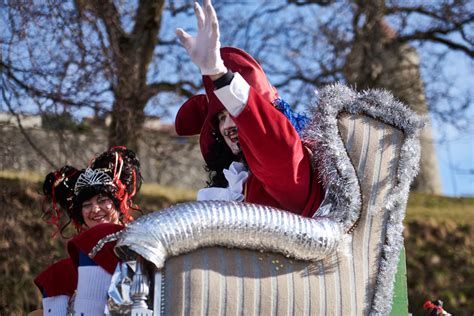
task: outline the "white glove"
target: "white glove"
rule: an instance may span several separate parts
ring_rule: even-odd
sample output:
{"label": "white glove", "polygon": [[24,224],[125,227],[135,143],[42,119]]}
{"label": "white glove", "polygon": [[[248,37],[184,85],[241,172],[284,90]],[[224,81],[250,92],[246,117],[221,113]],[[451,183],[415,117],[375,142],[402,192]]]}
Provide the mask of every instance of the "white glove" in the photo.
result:
{"label": "white glove", "polygon": [[195,13],[197,20],[198,32],[195,38],[180,28],[176,29],[176,33],[180,41],[187,51],[194,63],[200,68],[202,75],[212,75],[223,74],[227,72],[227,69],[224,64],[220,54],[220,32],[216,13],[212,5],[210,0],[204,0],[203,4],[205,10],[202,9],[198,2],[195,2],[194,7]]}

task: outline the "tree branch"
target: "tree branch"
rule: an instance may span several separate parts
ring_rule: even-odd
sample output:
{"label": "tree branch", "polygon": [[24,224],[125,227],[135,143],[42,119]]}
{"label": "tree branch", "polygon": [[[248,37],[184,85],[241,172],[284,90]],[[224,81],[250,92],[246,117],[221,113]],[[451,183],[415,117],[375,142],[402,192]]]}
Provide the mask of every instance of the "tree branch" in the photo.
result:
{"label": "tree branch", "polygon": [[[153,83],[149,85],[144,96],[145,100],[148,100],[160,92],[175,92],[181,95],[188,97],[192,97],[195,93],[195,92],[199,87],[195,85],[195,83],[188,81],[182,81],[175,83],[167,82]],[[186,85],[190,86],[193,90],[185,89],[184,86]]]}
{"label": "tree branch", "polygon": [[435,35],[440,33],[429,31],[431,32],[416,32],[412,34],[399,36],[397,37],[397,41],[404,42],[416,40],[420,40],[429,41],[435,42],[443,44],[452,49],[461,51],[470,57],[474,59],[474,50],[471,48],[461,44],[442,37]]}
{"label": "tree branch", "polygon": [[149,65],[152,59],[154,50],[157,44],[161,23],[161,18],[164,6],[164,0],[158,0],[154,1],[146,0],[140,0],[139,5],[136,12],[134,29],[133,30],[130,37],[132,42],[132,50],[134,50],[141,56],[136,59],[139,63],[139,68],[141,73],[141,77],[146,78],[146,74]]}
{"label": "tree branch", "polygon": [[316,4],[322,6],[326,6],[330,5],[334,2],[336,1],[332,0],[288,0],[289,5],[290,4],[293,4],[297,6],[303,6],[307,5]]}
{"label": "tree branch", "polygon": [[470,57],[474,57],[474,50],[473,48],[456,41],[439,36],[440,35],[447,35],[456,32],[460,32],[461,36],[467,43],[472,44],[468,39],[462,27],[474,22],[474,14],[461,15],[457,14],[454,9],[457,8],[461,12],[468,10],[462,5],[454,5],[452,6],[440,8],[437,10],[431,10],[423,6],[406,7],[404,6],[396,6],[388,7],[386,13],[389,15],[404,13],[408,14],[413,13],[419,14],[442,22],[436,24],[440,25],[424,31],[417,31],[411,34],[407,34],[398,36],[397,41],[404,42],[415,40],[425,40],[440,43],[445,45],[451,49],[462,51]]}
{"label": "tree branch", "polygon": [[140,0],[139,5],[136,11],[135,20],[135,24],[133,29],[131,33],[131,37],[135,38],[139,36],[143,36],[143,33],[151,29],[159,29],[161,18],[162,13],[164,6],[164,1],[162,0],[153,1],[147,0]]}
{"label": "tree branch", "polygon": [[82,12],[82,10],[86,10],[90,12],[97,17],[101,19],[105,26],[105,28],[109,38],[109,42],[118,61],[120,57],[123,43],[127,42],[128,37],[121,24],[119,12],[113,2],[113,1],[100,0],[94,1],[76,0],[76,2],[79,12]]}
{"label": "tree branch", "polygon": [[426,8],[422,6],[410,7],[396,6],[392,6],[394,7],[387,7],[386,10],[386,14],[389,15],[401,13],[416,13],[424,15],[440,20],[445,20],[445,17],[439,15],[435,12],[430,11],[426,9]]}
{"label": "tree branch", "polygon": [[173,17],[180,13],[190,11],[189,9],[193,8],[193,6],[191,3],[182,5],[183,6],[177,7],[176,6],[173,0],[169,1],[169,10],[171,13],[171,14]]}
{"label": "tree branch", "polygon": [[33,86],[29,85],[25,83],[14,75],[9,66],[0,61],[0,68],[4,74],[18,86],[22,89],[29,95],[35,97],[43,97],[51,100],[51,101],[60,103],[65,105],[76,106],[82,106],[85,104],[75,102],[71,99],[64,98],[64,97],[58,94],[49,92],[47,91],[41,90]]}
{"label": "tree branch", "polygon": [[52,168],[56,167],[54,163],[49,159],[45,153],[36,146],[35,141],[32,140],[22,125],[20,115],[14,111],[12,106],[7,97],[5,91],[5,90],[2,86],[2,98],[7,106],[8,108],[10,113],[14,116],[15,116],[20,131],[25,138],[26,140],[33,149],[33,150],[37,152],[39,156],[43,158]]}
{"label": "tree branch", "polygon": [[279,82],[273,85],[277,88],[281,88],[286,86],[293,81],[297,80],[311,85],[315,87],[319,87],[323,86],[328,85],[334,82],[334,80],[330,77],[335,75],[339,70],[334,69],[323,74],[322,72],[315,77],[311,78],[305,75],[301,72],[296,73],[293,75],[289,75],[285,77],[285,80]]}

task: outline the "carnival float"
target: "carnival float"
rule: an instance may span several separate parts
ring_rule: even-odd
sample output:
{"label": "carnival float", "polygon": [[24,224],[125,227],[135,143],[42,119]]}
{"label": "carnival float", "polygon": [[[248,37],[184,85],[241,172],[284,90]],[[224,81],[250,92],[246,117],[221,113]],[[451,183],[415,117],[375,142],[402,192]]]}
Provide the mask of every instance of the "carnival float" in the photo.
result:
{"label": "carnival float", "polygon": [[131,223],[121,232],[108,235],[101,239],[88,255],[94,259],[109,242],[115,244],[114,251],[121,261],[112,277],[106,313],[113,315],[197,315],[205,314],[278,315],[389,315],[393,309],[395,275],[403,247],[402,230],[410,184],[417,171],[420,152],[418,133],[423,124],[422,119],[392,97],[388,92],[375,90],[357,92],[343,85],[335,84],[321,90],[317,96],[317,106],[310,107],[311,121],[304,130],[303,137],[313,154],[313,162],[323,166],[321,180],[327,189],[324,201],[311,219],[266,206],[237,202],[210,201],[182,203],[144,216]]}

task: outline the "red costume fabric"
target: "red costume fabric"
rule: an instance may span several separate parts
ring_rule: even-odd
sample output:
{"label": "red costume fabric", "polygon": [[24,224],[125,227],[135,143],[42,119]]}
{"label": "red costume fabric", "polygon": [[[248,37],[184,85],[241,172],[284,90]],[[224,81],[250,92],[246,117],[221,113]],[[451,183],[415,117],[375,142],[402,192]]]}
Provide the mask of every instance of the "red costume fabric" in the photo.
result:
{"label": "red costume fabric", "polygon": [[[51,297],[61,295],[65,295],[72,296],[76,289],[78,281],[78,274],[77,270],[79,263],[79,256],[80,252],[89,254],[102,238],[120,231],[125,227],[121,225],[107,223],[98,225],[76,236],[68,242],[68,251],[71,258],[66,258],[54,263],[48,267],[34,279],[34,282],[43,294],[44,297]],[[96,264],[112,275],[119,261],[113,250],[117,241],[112,241],[104,244],[103,246],[92,259]]]}
{"label": "red costume fabric", "polygon": [[[324,190],[319,182],[317,170],[312,170],[311,161],[311,153],[306,149],[297,132],[288,119],[271,104],[279,97],[277,91],[269,82],[259,63],[244,51],[233,47],[223,47],[220,52],[225,65],[233,73],[239,73],[250,86],[250,90],[246,106],[236,117],[232,117],[238,129],[239,142],[250,170],[250,174],[246,182],[244,191],[245,201],[279,208],[308,217],[313,215],[319,206],[324,196]],[[212,123],[214,116],[226,109],[214,92],[214,84],[209,76],[202,76],[207,95],[197,95],[190,98],[180,109],[177,114],[175,126],[178,135],[186,136],[200,134],[200,145],[202,154],[208,164],[207,157],[211,145],[215,140],[211,132],[217,128]]]}
{"label": "red costume fabric", "polygon": [[246,183],[245,201],[265,205],[277,207],[305,216],[312,216],[324,197],[324,192],[316,174],[312,171],[309,151],[305,147],[298,134],[287,118],[255,90],[251,87],[247,105],[239,115],[233,119],[238,128],[239,141],[251,173]]}
{"label": "red costume fabric", "polygon": [[[108,223],[104,223],[93,227],[76,236],[68,242],[67,248],[70,256],[76,268],[79,264],[79,256],[80,252],[87,254],[89,254],[102,238],[120,231],[125,227],[121,225]],[[102,247],[92,259],[96,264],[100,266],[109,273],[112,275],[119,261],[113,250],[116,244],[116,240],[105,243]]]}
{"label": "red costume fabric", "polygon": [[76,268],[71,258],[65,258],[51,265],[35,278],[34,281],[35,285],[40,289],[44,297],[50,297],[62,295],[66,295],[70,297],[74,294],[77,284],[78,277]]}

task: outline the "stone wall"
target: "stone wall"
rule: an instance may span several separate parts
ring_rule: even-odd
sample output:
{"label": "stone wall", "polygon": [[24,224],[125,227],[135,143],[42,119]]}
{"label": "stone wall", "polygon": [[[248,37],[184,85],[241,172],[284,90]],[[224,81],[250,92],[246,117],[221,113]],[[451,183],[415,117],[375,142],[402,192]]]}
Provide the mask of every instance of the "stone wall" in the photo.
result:
{"label": "stone wall", "polygon": [[[106,130],[99,128],[93,128],[85,132],[60,131],[60,132],[35,128],[26,129],[29,138],[54,164],[54,168],[33,149],[17,127],[10,125],[0,125],[0,170],[29,171],[43,175],[65,164],[69,164],[79,168],[86,167],[90,160],[95,155],[105,151],[108,147]],[[156,183],[174,187],[194,189],[202,188],[205,184],[207,176],[203,168],[204,162],[199,150],[198,138],[194,137],[190,138],[178,137],[165,132],[146,130],[140,143],[139,156],[145,183]]]}

